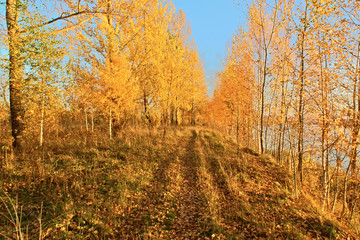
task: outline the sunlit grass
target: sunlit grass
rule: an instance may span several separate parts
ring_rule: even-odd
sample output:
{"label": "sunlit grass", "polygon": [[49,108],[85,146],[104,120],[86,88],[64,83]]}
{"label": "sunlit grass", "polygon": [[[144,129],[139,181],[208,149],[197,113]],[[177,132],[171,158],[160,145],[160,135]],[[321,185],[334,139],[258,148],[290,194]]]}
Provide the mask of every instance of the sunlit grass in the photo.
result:
{"label": "sunlit grass", "polygon": [[[338,239],[344,236],[344,231],[359,234],[357,214],[351,222],[340,221],[335,217],[341,206],[340,200],[333,215],[321,208],[316,180],[311,178],[299,188],[299,198],[295,200],[293,178],[288,169],[281,167],[271,155],[258,155],[255,151],[243,148],[239,159],[237,158],[236,145],[232,140],[216,132],[200,128],[168,129],[165,138],[161,129],[128,129],[110,140],[105,136],[89,135],[80,135],[71,139],[49,141],[43,153],[41,149],[32,149],[19,156],[9,156],[7,165],[3,166],[0,181],[0,192],[2,200],[1,214],[6,217],[0,219],[0,232],[5,238],[26,239],[42,238],[57,239],[102,239],[106,238],[151,239],[167,239],[176,237],[176,229],[181,228],[184,208],[190,203],[182,203],[184,197],[191,196],[184,191],[195,190],[203,209],[198,209],[194,215],[202,229],[199,236],[220,239],[239,239],[259,237],[266,238],[295,239],[327,237],[333,239]],[[194,186],[188,185],[190,180]]]}

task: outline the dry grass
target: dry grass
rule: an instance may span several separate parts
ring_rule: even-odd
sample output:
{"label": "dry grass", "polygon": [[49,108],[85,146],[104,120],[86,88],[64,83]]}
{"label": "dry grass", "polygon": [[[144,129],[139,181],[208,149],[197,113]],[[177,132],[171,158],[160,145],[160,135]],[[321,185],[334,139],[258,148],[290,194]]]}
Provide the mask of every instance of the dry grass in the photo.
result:
{"label": "dry grass", "polygon": [[[175,239],[181,236],[190,238],[211,239],[250,239],[254,238],[273,239],[289,239],[324,238],[337,239],[359,234],[358,217],[348,223],[337,220],[335,216],[320,208],[317,191],[316,179],[311,179],[301,187],[299,199],[295,199],[292,175],[269,155],[260,156],[249,149],[242,149],[241,158],[237,160],[236,145],[231,139],[216,132],[200,128],[169,128],[164,139],[162,129],[129,128],[121,132],[114,139],[109,140],[106,135],[75,132],[60,139],[47,140],[44,150],[34,147],[29,147],[20,155],[8,159],[0,177],[0,196],[4,207],[0,208],[0,213],[6,218],[0,218],[0,232],[5,239],[167,239]],[[193,224],[197,225],[187,232],[184,228]]]}
{"label": "dry grass", "polygon": [[[139,196],[144,195],[152,186],[157,169],[160,161],[168,157],[168,150],[172,150],[174,144],[170,141],[174,134],[169,130],[169,136],[163,140],[158,131],[154,130],[150,132],[145,129],[128,129],[111,141],[104,137],[88,134],[72,134],[60,140],[48,141],[44,153],[41,149],[29,148],[16,158],[8,159],[7,165],[3,166],[3,173],[0,179],[0,196],[4,199],[8,199],[7,208],[0,208],[0,212],[9,218],[0,220],[0,232],[6,238],[14,238],[14,232],[17,239],[28,238],[33,239],[42,231],[42,238],[67,238],[74,239],[81,238],[113,237],[118,235],[113,229],[121,225],[129,207],[135,205]],[[36,210],[40,209],[43,201],[42,220],[43,230],[41,231]],[[23,225],[29,230],[24,232]],[[18,210],[22,205],[22,211]]]}

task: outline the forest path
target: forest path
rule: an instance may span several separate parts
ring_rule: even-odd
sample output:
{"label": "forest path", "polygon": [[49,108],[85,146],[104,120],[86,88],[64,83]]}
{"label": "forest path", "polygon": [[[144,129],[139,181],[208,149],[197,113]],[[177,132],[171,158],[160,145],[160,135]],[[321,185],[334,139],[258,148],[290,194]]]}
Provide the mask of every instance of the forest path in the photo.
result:
{"label": "forest path", "polygon": [[191,130],[192,136],[190,137],[184,137],[180,143],[184,146],[178,146],[183,150],[180,155],[179,160],[182,178],[179,189],[177,203],[178,201],[177,215],[171,230],[172,239],[198,239],[204,237],[204,217],[207,210],[206,201],[199,179],[199,174],[200,158],[198,150],[199,144],[198,134],[195,130]]}
{"label": "forest path", "polygon": [[200,177],[200,167],[203,160],[201,152],[203,148],[202,143],[199,138],[199,131],[191,129],[187,129],[178,135],[173,137],[170,142],[166,141],[166,155],[158,160],[158,167],[153,173],[153,178],[152,182],[145,191],[144,195],[139,196],[134,208],[127,211],[120,236],[130,239],[211,239],[212,232],[209,226],[209,208],[206,197],[203,191],[204,187]]}
{"label": "forest path", "polygon": [[[307,192],[295,200],[292,175],[286,168],[279,166],[276,160],[269,155],[260,155],[247,148],[241,149],[240,159],[237,157],[236,144],[231,138],[218,132],[198,127],[180,127],[170,129],[165,137],[160,130],[143,133],[136,132],[122,136],[106,144],[86,148],[73,144],[58,149],[47,162],[42,179],[30,182],[13,174],[10,179],[15,184],[5,184],[8,179],[0,181],[0,193],[5,190],[15,200],[20,202],[25,226],[29,226],[29,239],[35,239],[39,232],[38,213],[33,207],[44,201],[43,221],[45,225],[46,239],[216,239],[354,239],[345,227],[318,210]],[[0,218],[0,234],[12,239],[15,230],[6,218]],[[10,197],[7,203],[3,199],[0,205],[0,215],[11,217],[11,213],[1,206],[6,205],[11,209]]]}

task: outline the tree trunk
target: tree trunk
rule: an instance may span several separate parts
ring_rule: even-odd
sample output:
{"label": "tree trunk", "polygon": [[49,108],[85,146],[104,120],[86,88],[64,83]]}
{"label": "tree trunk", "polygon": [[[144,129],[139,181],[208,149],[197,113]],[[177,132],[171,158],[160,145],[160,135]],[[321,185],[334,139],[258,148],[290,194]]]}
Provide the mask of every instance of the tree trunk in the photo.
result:
{"label": "tree trunk", "polygon": [[331,209],[331,212],[334,212],[335,210],[336,205],[339,191],[339,170],[341,166],[341,163],[340,156],[337,156],[336,161],[336,169],[334,175],[335,173],[335,187],[334,198]]}
{"label": "tree trunk", "polygon": [[91,119],[92,129],[92,133],[94,133],[94,110],[92,107],[91,111],[92,109],[91,114]]}
{"label": "tree trunk", "polygon": [[[43,99],[42,98],[41,115],[40,130],[40,147],[44,146],[43,145],[43,141],[44,129],[44,118],[45,106],[44,99]],[[43,97],[44,98],[44,95]]]}
{"label": "tree trunk", "polygon": [[264,148],[264,119],[265,101],[265,89],[267,73],[267,66],[268,50],[269,49],[265,48],[264,56],[265,60],[264,59],[263,73],[263,77],[261,87],[261,99],[260,124],[260,147],[261,153],[264,153],[265,149]]}
{"label": "tree trunk", "polygon": [[351,150],[349,166],[350,170],[351,177],[349,193],[348,199],[349,203],[349,209],[352,209],[355,204],[355,192],[357,192],[356,185],[353,180],[355,180],[357,175],[357,168],[358,142],[360,126],[360,82],[358,77],[360,69],[360,39],[358,43],[356,66],[354,81],[352,101],[353,101],[353,108],[352,123],[353,125],[351,129]]}
{"label": "tree trunk", "polygon": [[86,131],[88,132],[89,131],[88,116],[87,112],[87,108],[85,108],[85,117]]}
{"label": "tree trunk", "polygon": [[[328,203],[328,170],[329,166],[328,159],[328,140],[327,142],[328,134],[328,127],[327,120],[328,116],[327,111],[328,104],[327,103],[328,94],[327,77],[324,73],[323,68],[323,61],[321,48],[319,45],[320,67],[320,77],[321,99],[321,152],[322,174],[321,178],[322,186],[322,208],[323,210]],[[325,69],[327,69],[327,65],[326,56],[325,57]]]}
{"label": "tree trunk", "polygon": [[[325,126],[324,125],[325,131],[325,144],[326,148],[325,153],[325,168],[326,188],[326,192],[327,190],[326,197],[325,201],[327,205],[328,207],[329,205],[329,199],[330,195],[331,183],[329,175],[329,142],[328,138],[329,130],[329,110],[328,101],[329,97],[328,95],[329,87],[328,83],[329,79],[327,74],[326,72],[325,79],[325,87],[324,85],[325,96],[324,100],[325,102],[324,104],[325,110],[324,114],[325,116],[324,122]],[[327,54],[326,56],[325,54],[325,69],[328,70]]]}
{"label": "tree trunk", "polygon": [[10,104],[12,135],[14,139],[13,144],[14,149],[20,149],[22,144],[21,139],[24,126],[23,119],[24,111],[22,103],[22,73],[21,54],[20,50],[21,42],[18,20],[19,11],[18,6],[18,0],[6,0],[6,20],[8,32],[9,44],[9,84]]}
{"label": "tree trunk", "polygon": [[296,152],[295,147],[292,143],[292,139],[290,129],[288,125],[289,135],[290,152],[291,158],[289,155],[289,169],[291,168],[291,164],[292,162],[293,170],[294,185],[295,189],[294,190],[296,200],[298,198],[297,185],[297,174],[296,167],[295,150]]}
{"label": "tree trunk", "polygon": [[179,125],[178,116],[178,107],[176,107],[175,110],[175,115],[174,113],[175,121],[175,125],[178,126]]}
{"label": "tree trunk", "polygon": [[151,120],[149,111],[148,106],[148,99],[146,94],[144,91],[143,96],[144,111],[145,117],[149,125],[151,125]]}
{"label": "tree trunk", "polygon": [[307,11],[308,5],[306,0],[305,13],[305,15],[303,21],[303,29],[301,34],[300,51],[300,81],[299,98],[298,121],[299,121],[298,138],[298,168],[301,184],[303,181],[303,162],[304,148],[303,144],[304,140],[304,103],[303,96],[304,98],[305,78],[305,36],[307,29]]}
{"label": "tree trunk", "polygon": [[237,99],[237,105],[236,122],[236,134],[237,150],[237,161],[239,161],[240,157],[240,138],[239,134],[241,133],[239,133],[240,125],[239,127],[240,123],[240,101],[238,96]]}
{"label": "tree trunk", "polygon": [[354,112],[353,117],[354,118],[353,123],[354,124],[352,134],[353,138],[352,141],[354,144],[353,148],[354,147],[350,162],[351,169],[350,169],[352,177],[353,179],[357,174],[357,163],[356,165],[357,157],[357,150],[358,142],[357,144],[359,134],[360,126],[360,82],[358,77],[360,69],[360,39],[358,43],[356,67],[355,72],[353,99]]}
{"label": "tree trunk", "polygon": [[[261,133],[260,129],[261,123],[260,119],[261,113],[261,92],[263,91],[259,91],[257,104],[257,108],[256,125],[256,138],[257,150],[260,154],[261,152],[261,136],[260,138]],[[258,57],[258,63],[259,63],[257,67],[258,82],[261,87],[262,77],[261,59],[261,55],[260,48],[258,50],[259,59]]]}
{"label": "tree trunk", "polygon": [[171,126],[175,125],[174,122],[174,108],[173,104],[170,108],[170,117],[169,121],[170,119],[170,124]]}
{"label": "tree trunk", "polygon": [[292,150],[293,169],[294,175],[294,182],[295,190],[294,188],[295,193],[295,197],[296,199],[298,198],[297,185],[297,178],[296,169],[296,165],[295,160],[294,153]]}
{"label": "tree trunk", "polygon": [[185,121],[185,111],[186,110],[182,109],[181,116],[181,124],[184,125]]}
{"label": "tree trunk", "polygon": [[348,192],[347,185],[347,181],[349,173],[350,167],[351,166],[349,162],[349,164],[348,167],[347,167],[344,179],[343,186],[343,204],[342,211],[340,215],[340,219],[346,214],[347,206],[347,193],[348,195],[347,190]]}
{"label": "tree trunk", "polygon": [[194,110],[195,100],[193,96],[192,106],[191,111],[191,125],[195,125],[195,108]]}
{"label": "tree trunk", "polygon": [[112,110],[110,106],[109,111],[109,138],[112,139]]}
{"label": "tree trunk", "polygon": [[321,178],[322,188],[322,195],[323,199],[322,204],[322,208],[324,208],[326,204],[327,192],[327,178],[325,163],[325,150],[326,152],[325,143],[325,136],[324,121],[324,115],[322,121],[323,123],[321,141],[321,154],[322,172]]}
{"label": "tree trunk", "polygon": [[283,152],[285,141],[285,124],[287,117],[286,103],[286,99],[285,72],[285,66],[283,66],[281,80],[281,103],[280,108],[281,112],[280,114],[279,133],[277,156],[278,161],[282,166],[283,162]]}

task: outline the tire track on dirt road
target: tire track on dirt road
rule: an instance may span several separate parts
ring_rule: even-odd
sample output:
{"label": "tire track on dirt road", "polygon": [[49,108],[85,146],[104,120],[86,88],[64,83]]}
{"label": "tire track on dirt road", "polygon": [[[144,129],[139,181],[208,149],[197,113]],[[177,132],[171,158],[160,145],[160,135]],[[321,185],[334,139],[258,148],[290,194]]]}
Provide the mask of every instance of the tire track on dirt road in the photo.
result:
{"label": "tire track on dirt road", "polygon": [[181,184],[181,193],[179,193],[177,217],[172,228],[172,239],[204,239],[204,227],[203,225],[205,213],[207,206],[204,194],[201,190],[199,179],[199,174],[200,158],[199,153],[196,149],[198,145],[198,135],[196,131],[192,129],[192,135],[188,141],[186,139],[183,143],[187,141],[184,155],[180,156],[180,164],[182,165],[183,181]]}

